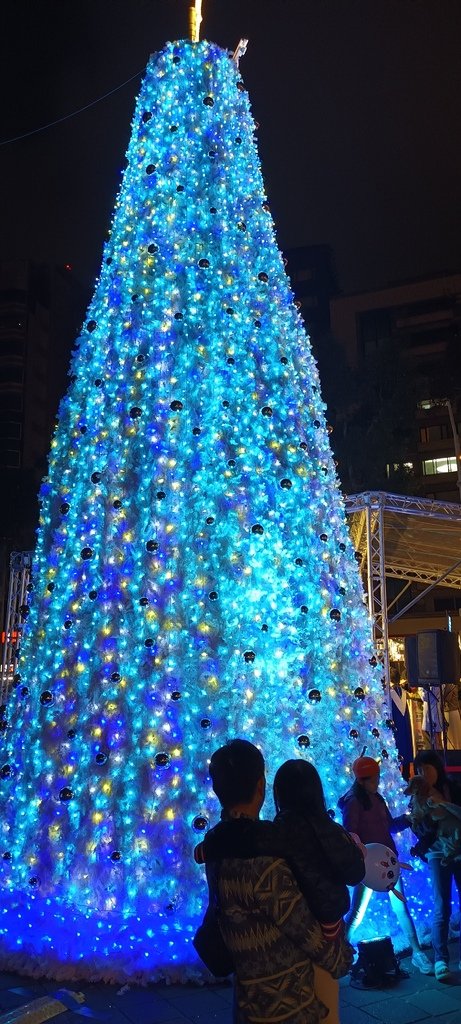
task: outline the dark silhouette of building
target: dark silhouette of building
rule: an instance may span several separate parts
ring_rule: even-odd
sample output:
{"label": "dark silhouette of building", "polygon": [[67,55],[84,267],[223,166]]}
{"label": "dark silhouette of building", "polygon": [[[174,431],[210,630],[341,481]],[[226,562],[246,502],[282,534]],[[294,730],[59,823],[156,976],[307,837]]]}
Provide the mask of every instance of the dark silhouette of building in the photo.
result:
{"label": "dark silhouette of building", "polygon": [[330,301],[338,292],[338,288],[332,248],[325,244],[305,246],[289,249],[284,252],[287,272],[297,301],[309,334],[314,341],[327,334],[330,328]]}
{"label": "dark silhouette of building", "polygon": [[86,296],[69,266],[52,266],[27,260],[1,260],[0,265],[0,466],[2,477],[2,500],[0,504],[0,621],[3,629],[5,591],[8,575],[9,555],[12,550],[25,550],[33,547],[38,519],[38,492],[41,480],[46,471],[47,457],[59,402],[66,389],[66,378],[72,346],[83,316]]}

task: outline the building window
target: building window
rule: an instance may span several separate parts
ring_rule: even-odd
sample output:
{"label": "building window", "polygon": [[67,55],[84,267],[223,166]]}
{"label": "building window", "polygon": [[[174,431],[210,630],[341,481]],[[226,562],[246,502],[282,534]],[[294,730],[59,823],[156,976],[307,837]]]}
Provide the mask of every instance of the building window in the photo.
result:
{"label": "building window", "polygon": [[441,424],[437,424],[424,427],[421,427],[419,432],[420,436],[420,442],[426,444],[447,439],[452,437],[452,433],[450,425],[446,422]]}
{"label": "building window", "polygon": [[450,457],[445,457],[428,460],[423,461],[422,465],[423,471],[423,476],[440,474],[455,473],[457,468],[455,455]]}

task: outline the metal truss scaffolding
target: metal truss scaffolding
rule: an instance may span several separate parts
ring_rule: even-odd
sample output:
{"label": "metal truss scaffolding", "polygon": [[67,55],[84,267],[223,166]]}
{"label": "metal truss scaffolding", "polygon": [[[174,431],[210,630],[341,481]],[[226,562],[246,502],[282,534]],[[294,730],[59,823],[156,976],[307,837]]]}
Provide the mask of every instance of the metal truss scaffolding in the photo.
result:
{"label": "metal truss scaffolding", "polygon": [[[367,596],[375,646],[382,657],[386,682],[389,683],[389,624],[396,621],[433,588],[440,585],[461,589],[461,504],[441,502],[425,498],[396,495],[383,492],[366,492],[344,499],[352,541],[361,559],[363,573],[367,583]],[[386,583],[388,577],[407,581],[408,589],[412,583],[425,584],[425,590],[392,616],[392,607],[388,605]]]}
{"label": "metal truss scaffolding", "polygon": [[18,660],[20,643],[24,619],[21,609],[27,605],[28,592],[27,588],[29,584],[31,575],[31,552],[13,552],[10,557],[10,573],[4,638],[2,654],[2,661],[0,683],[0,704],[5,705],[11,687]]}

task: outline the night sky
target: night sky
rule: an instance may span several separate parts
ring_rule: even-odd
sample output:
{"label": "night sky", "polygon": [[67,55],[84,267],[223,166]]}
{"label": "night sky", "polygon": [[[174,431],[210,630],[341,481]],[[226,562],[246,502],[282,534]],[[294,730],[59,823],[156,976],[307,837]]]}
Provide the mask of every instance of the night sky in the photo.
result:
{"label": "night sky", "polygon": [[[280,248],[325,242],[333,247],[341,289],[347,291],[384,285],[390,281],[461,268],[461,141],[461,0],[205,0],[202,35],[234,51],[240,37],[249,36],[249,49],[240,66],[259,129],[259,152]],[[187,0],[11,0],[1,19],[2,139],[8,139],[60,118],[91,102],[144,69],[150,53],[161,48],[166,40],[188,36]],[[1,148],[1,257],[20,256],[71,264],[87,286],[97,274],[127,148],[134,105],[142,75],[85,112],[43,132]]]}

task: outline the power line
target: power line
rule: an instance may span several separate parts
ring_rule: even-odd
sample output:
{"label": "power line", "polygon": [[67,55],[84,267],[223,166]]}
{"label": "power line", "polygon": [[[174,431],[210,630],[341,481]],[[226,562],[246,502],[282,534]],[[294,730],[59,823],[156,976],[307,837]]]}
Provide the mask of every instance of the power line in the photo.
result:
{"label": "power line", "polygon": [[124,87],[143,73],[143,70],[141,70],[119,85],[97,99],[76,110],[71,113],[46,124],[42,126],[12,138],[6,140],[0,141],[0,146],[4,146],[10,144],[20,141],[35,134],[42,132],[56,125],[72,118],[94,106],[106,99]]}

